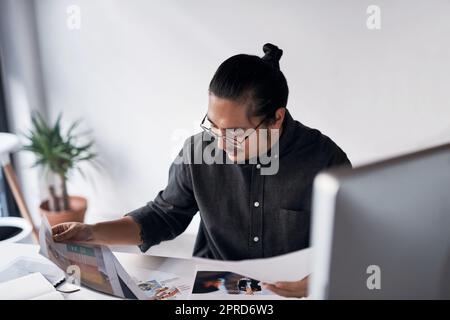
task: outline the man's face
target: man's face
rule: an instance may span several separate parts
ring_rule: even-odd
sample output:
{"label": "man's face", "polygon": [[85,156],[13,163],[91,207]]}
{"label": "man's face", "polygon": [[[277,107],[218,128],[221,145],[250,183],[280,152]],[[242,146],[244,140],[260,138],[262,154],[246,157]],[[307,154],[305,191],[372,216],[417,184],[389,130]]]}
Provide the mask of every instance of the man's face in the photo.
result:
{"label": "man's face", "polygon": [[[264,123],[259,127],[256,133],[252,130],[259,125],[264,118],[258,117],[249,117],[246,105],[232,100],[220,98],[210,92],[207,118],[211,123],[215,130],[225,133],[227,129],[233,130],[238,133],[248,133],[253,132],[242,144],[234,145],[223,138],[218,140],[218,148],[224,150],[231,161],[235,162],[247,160],[265,151],[263,146],[269,146],[271,142],[268,139],[267,130],[258,132],[261,129],[279,129],[283,119],[268,126]],[[267,139],[263,144],[261,141],[262,139]],[[283,117],[284,119],[284,110]]]}

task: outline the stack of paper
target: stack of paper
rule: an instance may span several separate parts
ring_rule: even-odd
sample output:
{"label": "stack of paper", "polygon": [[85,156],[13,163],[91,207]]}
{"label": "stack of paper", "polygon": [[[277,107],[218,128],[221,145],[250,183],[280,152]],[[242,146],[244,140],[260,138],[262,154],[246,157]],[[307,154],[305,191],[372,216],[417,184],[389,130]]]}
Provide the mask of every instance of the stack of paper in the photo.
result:
{"label": "stack of paper", "polygon": [[0,283],[0,300],[30,300],[28,299],[37,300],[63,300],[64,298],[42,274],[38,273],[32,273],[15,279]]}

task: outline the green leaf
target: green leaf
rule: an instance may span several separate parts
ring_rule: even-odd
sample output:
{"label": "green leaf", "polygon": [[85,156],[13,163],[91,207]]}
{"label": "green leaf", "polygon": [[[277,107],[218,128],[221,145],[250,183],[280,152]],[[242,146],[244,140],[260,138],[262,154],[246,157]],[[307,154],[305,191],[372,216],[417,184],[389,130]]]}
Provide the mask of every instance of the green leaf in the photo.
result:
{"label": "green leaf", "polygon": [[80,145],[77,141],[82,133],[74,134],[75,130],[81,122],[79,119],[71,124],[64,135],[61,127],[62,119],[62,113],[59,114],[54,124],[51,127],[41,113],[35,112],[32,115],[32,126],[24,136],[28,142],[21,149],[35,153],[37,159],[32,166],[43,166],[45,171],[47,168],[51,171],[66,179],[70,170],[79,168],[79,163],[83,161],[91,162],[97,155],[91,151],[94,143],[91,141]]}

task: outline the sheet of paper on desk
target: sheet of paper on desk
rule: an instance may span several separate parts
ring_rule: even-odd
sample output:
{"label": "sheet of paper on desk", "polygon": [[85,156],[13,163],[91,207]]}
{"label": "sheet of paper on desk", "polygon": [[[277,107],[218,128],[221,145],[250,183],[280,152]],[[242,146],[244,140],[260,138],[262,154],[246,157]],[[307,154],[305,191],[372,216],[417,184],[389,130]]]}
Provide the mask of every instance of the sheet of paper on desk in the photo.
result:
{"label": "sheet of paper on desk", "polygon": [[263,287],[261,281],[238,273],[227,271],[216,270],[211,269],[211,266],[202,265],[198,265],[193,285],[192,293],[188,299],[195,300],[271,300],[286,299],[280,296]]}
{"label": "sheet of paper on desk", "polygon": [[26,300],[30,299],[41,300],[63,300],[63,297],[43,275],[39,273],[33,273],[1,283],[0,284],[0,300]]}
{"label": "sheet of paper on desk", "polygon": [[[65,272],[75,272],[72,278],[79,278],[81,284],[91,289],[115,296],[126,298],[146,299],[147,298],[122,267],[109,248],[105,246],[91,245],[68,243],[57,243],[53,241],[51,229],[47,219],[43,218],[39,236],[40,248],[40,253],[49,259]],[[79,275],[75,274],[77,269],[79,269]]]}
{"label": "sheet of paper on desk", "polygon": [[268,283],[273,283],[277,281],[294,281],[302,279],[311,273],[311,261],[312,249],[310,248],[270,258],[235,261],[227,261],[198,258],[194,258],[197,264],[201,266],[204,271],[208,266],[212,270],[219,270],[237,273]]}
{"label": "sheet of paper on desk", "polygon": [[62,282],[65,278],[65,273],[54,264],[50,261],[46,260],[45,262],[40,260],[24,256],[20,256],[15,259],[4,267],[0,269],[0,283],[28,275],[36,272],[40,273],[54,286]]}

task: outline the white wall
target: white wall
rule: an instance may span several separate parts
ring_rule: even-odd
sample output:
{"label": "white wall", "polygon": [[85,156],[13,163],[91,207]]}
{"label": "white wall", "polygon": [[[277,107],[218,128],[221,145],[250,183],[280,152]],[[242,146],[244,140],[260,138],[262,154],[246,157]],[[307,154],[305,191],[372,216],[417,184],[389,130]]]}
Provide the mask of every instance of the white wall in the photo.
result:
{"label": "white wall", "polygon": [[[198,130],[199,122],[206,111],[208,84],[215,70],[224,59],[237,53],[262,54],[261,46],[266,42],[276,43],[285,51],[280,65],[288,80],[291,92],[289,107],[295,118],[310,126],[317,127],[336,141],[347,152],[354,165],[445,142],[450,140],[450,34],[450,1],[338,1],[143,1],[100,0],[92,1],[38,0],[36,4],[37,20],[48,111],[54,117],[61,110],[68,121],[82,117],[86,126],[91,128],[105,169],[103,175],[93,174],[96,188],[75,176],[69,187],[72,193],[87,195],[90,201],[89,220],[117,217],[153,199],[157,192],[165,186],[170,161],[186,136]],[[382,28],[377,31],[366,29],[366,8],[370,3],[381,6]],[[66,27],[66,6],[76,3],[81,9],[81,29],[73,32]]]}

